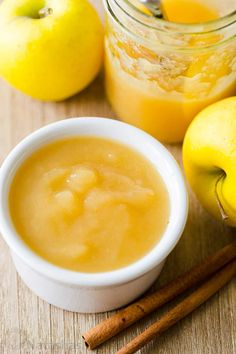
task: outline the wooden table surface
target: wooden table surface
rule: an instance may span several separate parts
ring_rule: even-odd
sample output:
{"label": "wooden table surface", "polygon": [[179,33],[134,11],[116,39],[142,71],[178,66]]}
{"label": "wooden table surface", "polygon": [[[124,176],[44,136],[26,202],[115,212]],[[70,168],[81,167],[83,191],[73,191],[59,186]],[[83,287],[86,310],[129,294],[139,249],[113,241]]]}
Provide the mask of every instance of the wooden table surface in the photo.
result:
{"label": "wooden table surface", "polygon": [[[28,289],[17,275],[11,260],[8,248],[2,239],[0,239],[0,340],[0,353],[77,353],[82,354],[88,352],[81,339],[81,334],[110,314],[85,315],[67,312],[50,305],[38,298]],[[142,354],[154,353],[167,354],[236,354],[236,281],[234,280],[205,304],[162,336],[141,350]],[[115,118],[114,114],[106,101],[104,92],[102,74],[87,89],[80,94],[62,103],[43,103],[35,101],[12,89],[4,82],[0,80],[0,159],[1,162],[14,145],[28,134],[46,124],[66,117],[83,116],[99,116]],[[235,237],[235,231],[213,220],[202,208],[190,191],[190,212],[186,228],[181,240],[168,259],[160,278],[155,285],[155,288],[175,277],[201,260],[207,255],[228,243]],[[156,319],[171,306],[167,305],[149,318],[136,325],[101,347],[96,353],[112,354]],[[167,147],[181,163],[181,146],[172,147]]]}

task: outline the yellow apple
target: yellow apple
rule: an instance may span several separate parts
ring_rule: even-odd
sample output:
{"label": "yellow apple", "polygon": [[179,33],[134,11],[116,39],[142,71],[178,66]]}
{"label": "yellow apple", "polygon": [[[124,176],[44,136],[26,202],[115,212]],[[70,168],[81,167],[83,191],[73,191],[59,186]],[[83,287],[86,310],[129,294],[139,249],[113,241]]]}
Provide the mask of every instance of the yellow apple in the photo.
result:
{"label": "yellow apple", "polygon": [[184,166],[187,178],[194,192],[202,204],[212,215],[221,220],[224,220],[226,224],[236,227],[236,97],[232,97],[220,101],[209,106],[199,113],[188,128],[184,141],[183,148],[183,158]]}
{"label": "yellow apple", "polygon": [[5,0],[0,5],[0,75],[14,87],[35,98],[47,101],[53,100],[58,101],[73,95],[83,89],[94,79],[100,68],[102,60],[103,44],[103,27],[95,10],[87,0]]}

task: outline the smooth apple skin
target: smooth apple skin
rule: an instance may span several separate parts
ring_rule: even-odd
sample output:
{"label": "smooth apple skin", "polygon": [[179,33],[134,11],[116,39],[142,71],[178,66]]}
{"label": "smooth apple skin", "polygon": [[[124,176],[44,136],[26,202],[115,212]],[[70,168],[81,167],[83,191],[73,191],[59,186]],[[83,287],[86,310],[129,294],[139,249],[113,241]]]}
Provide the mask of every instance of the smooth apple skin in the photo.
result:
{"label": "smooth apple skin", "polygon": [[[85,88],[96,76],[102,64],[103,48],[103,27],[95,10],[87,0],[6,0],[1,3],[0,8],[0,75],[14,87],[35,98],[47,101],[59,101],[71,96]],[[49,8],[53,11],[44,18],[37,18],[39,11],[44,8]]]}
{"label": "smooth apple skin", "polygon": [[[197,197],[204,207],[217,219],[222,220],[222,210],[228,217],[223,221],[230,226],[236,227],[236,97],[231,97],[210,105],[197,115],[189,127],[186,134],[183,145],[183,161],[186,174],[188,180]],[[219,201],[217,202],[217,194]]]}

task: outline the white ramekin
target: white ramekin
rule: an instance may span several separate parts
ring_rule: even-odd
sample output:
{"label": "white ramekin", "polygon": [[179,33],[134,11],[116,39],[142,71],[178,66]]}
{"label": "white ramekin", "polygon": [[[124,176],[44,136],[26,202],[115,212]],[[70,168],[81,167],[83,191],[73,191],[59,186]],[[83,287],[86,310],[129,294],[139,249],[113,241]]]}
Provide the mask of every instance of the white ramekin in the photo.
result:
{"label": "white ramekin", "polygon": [[[110,119],[100,118],[86,118],[69,119],[53,123],[38,130],[24,139],[13,149],[5,160],[0,170],[0,226],[3,237],[10,248],[13,260],[19,274],[28,287],[40,297],[52,304],[67,310],[81,312],[101,312],[111,310],[122,306],[132,301],[148,289],[160,273],[166,258],[175,246],[183,231],[186,221],[188,209],[188,201],[186,189],[182,174],[176,162],[166,148],[148,134],[130,125]],[[85,135],[104,137],[118,141],[134,148],[147,157],[156,168],[162,177],[169,192],[170,206],[170,215],[168,225],[160,241],[148,254],[138,261],[124,268],[110,272],[98,273],[83,273],[66,270],[51,264],[37,255],[24,243],[15,230],[9,214],[8,197],[10,185],[17,169],[26,158],[41,146],[54,140],[69,136],[80,136]]]}

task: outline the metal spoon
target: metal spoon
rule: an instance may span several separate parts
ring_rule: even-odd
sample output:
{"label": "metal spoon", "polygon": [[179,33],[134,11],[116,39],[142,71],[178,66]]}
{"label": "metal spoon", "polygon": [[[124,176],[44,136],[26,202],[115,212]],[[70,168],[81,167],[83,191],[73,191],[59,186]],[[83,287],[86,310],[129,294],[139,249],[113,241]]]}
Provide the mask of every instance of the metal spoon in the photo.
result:
{"label": "metal spoon", "polygon": [[163,18],[163,13],[161,4],[161,0],[139,0],[152,14],[154,16],[161,19]]}

